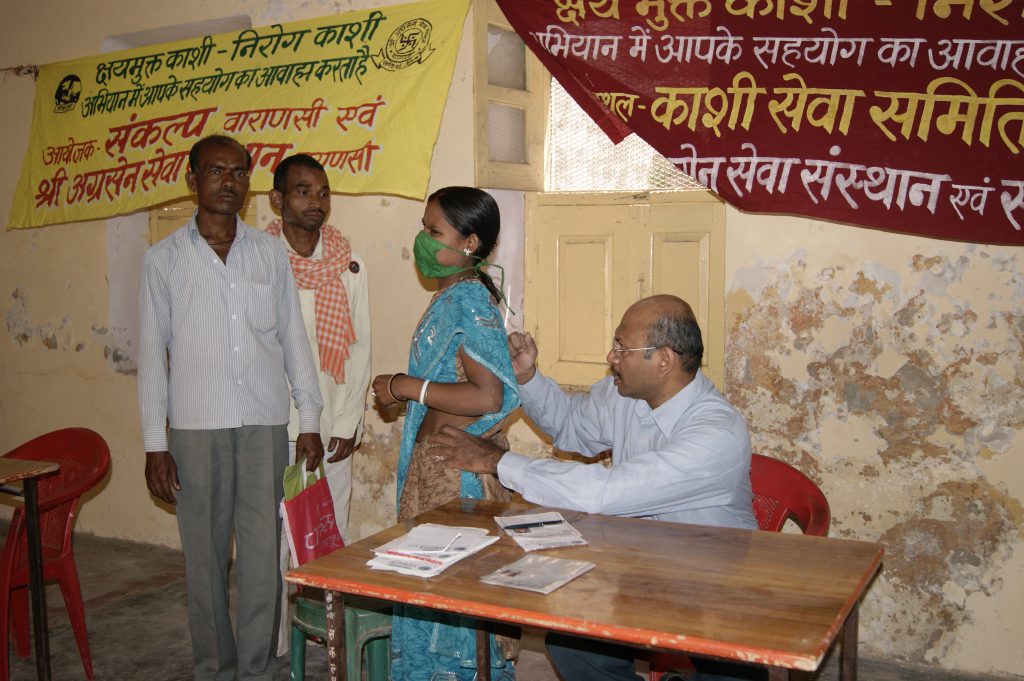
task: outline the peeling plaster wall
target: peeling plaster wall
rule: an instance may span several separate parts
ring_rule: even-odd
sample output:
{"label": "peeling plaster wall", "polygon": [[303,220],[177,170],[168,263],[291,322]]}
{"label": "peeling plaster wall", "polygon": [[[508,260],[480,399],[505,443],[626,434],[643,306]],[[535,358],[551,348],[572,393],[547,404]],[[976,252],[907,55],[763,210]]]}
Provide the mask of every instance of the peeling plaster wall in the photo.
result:
{"label": "peeling plaster wall", "polygon": [[[0,452],[47,431],[71,425],[90,427],[104,436],[112,451],[112,470],[108,480],[81,508],[77,531],[178,546],[179,538],[173,511],[154,502],[145,488],[134,375],[123,372],[123,332],[111,321],[110,298],[121,302],[125,292],[111,289],[132,278],[118,271],[112,283],[108,276],[107,220],[24,230],[0,231]],[[100,13],[95,3],[56,0],[4,4],[5,20],[0,25],[0,66],[42,64],[100,53],[107,37],[247,14],[255,27],[323,16],[364,8],[400,4],[395,0],[309,0],[302,2],[227,0],[217,3],[183,0],[172,3],[140,3],[129,0],[106,0]],[[373,373],[400,370],[406,366],[408,339],[431,294],[419,284],[410,249],[422,214],[422,202],[390,197],[334,197],[332,223],[344,230],[365,260],[370,281]],[[368,411],[363,445],[354,462],[353,534],[363,537],[390,524],[394,518],[394,471],[399,429]],[[471,19],[466,22],[433,160],[428,191],[447,185],[473,183],[474,148],[464,131],[473,129]],[[32,78],[0,74],[0,145],[9,152],[0,169],[0,224],[6,226],[30,127],[34,88]]]}
{"label": "peeling plaster wall", "polygon": [[860,615],[862,648],[866,653],[966,670],[1020,674],[1023,664],[1024,550],[1022,516],[1024,475],[1024,264],[1020,249],[929,240],[801,219],[747,215],[731,209],[727,215],[727,395],[748,419],[755,451],[785,459],[810,475],[824,490],[833,511],[832,536],[878,541],[887,546],[883,572],[871,589]]}

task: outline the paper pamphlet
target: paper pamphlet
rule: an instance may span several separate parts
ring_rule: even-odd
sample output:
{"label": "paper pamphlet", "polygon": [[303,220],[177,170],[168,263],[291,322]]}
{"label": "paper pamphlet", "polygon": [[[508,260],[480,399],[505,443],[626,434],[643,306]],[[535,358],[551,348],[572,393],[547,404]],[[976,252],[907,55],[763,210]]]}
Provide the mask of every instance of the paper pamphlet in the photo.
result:
{"label": "paper pamphlet", "polygon": [[483,583],[527,590],[548,594],[596,566],[593,562],[557,558],[536,554],[532,554],[480,578]]}
{"label": "paper pamphlet", "polygon": [[427,523],[414,527],[410,532],[375,549],[375,557],[366,563],[372,568],[398,572],[403,574],[427,577],[439,574],[451,565],[479,551],[497,541],[499,537],[488,535],[487,530],[473,527],[454,527]]}
{"label": "paper pamphlet", "polygon": [[496,523],[526,551],[569,546],[579,546],[588,544],[582,535],[557,512],[544,512],[514,516],[495,516]]}

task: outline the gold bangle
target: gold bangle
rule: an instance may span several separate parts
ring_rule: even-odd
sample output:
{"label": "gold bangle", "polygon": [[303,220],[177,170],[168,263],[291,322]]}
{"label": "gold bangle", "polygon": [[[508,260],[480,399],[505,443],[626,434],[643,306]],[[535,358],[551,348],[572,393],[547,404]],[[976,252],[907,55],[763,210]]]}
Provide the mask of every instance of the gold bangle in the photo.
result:
{"label": "gold bangle", "polygon": [[408,398],[405,399],[401,399],[395,396],[392,389],[392,383],[395,377],[399,375],[405,375],[400,373],[396,373],[391,376],[387,385],[387,389],[390,396],[395,402],[403,402],[408,401]]}

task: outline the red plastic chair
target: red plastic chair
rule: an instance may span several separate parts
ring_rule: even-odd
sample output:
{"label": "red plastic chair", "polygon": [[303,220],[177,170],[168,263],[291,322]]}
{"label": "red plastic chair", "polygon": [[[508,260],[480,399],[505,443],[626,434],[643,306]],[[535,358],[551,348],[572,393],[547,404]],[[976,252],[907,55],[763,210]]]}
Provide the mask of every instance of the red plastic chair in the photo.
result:
{"label": "red plastic chair", "polygon": [[781,531],[787,519],[792,519],[806,535],[826,536],[830,525],[830,508],[826,498],[818,486],[799,470],[780,460],[757,454],[752,454],[751,467],[751,483],[754,496],[753,505],[754,513],[760,529],[766,531]]}
{"label": "red plastic chair", "polygon": [[[830,525],[831,516],[828,502],[821,490],[811,479],[794,467],[780,460],[752,453],[750,475],[753,494],[753,511],[760,530],[778,532],[782,530],[787,520],[791,518],[806,535],[826,536]],[[686,655],[659,653],[650,657],[650,681],[658,681],[668,668],[692,668]]]}
{"label": "red plastic chair", "polygon": [[[72,546],[72,532],[75,510],[82,495],[98,483],[108,472],[110,461],[108,446],[99,434],[84,428],[69,428],[54,431],[31,440],[4,455],[15,459],[53,461],[59,463],[59,471],[38,480],[38,501],[44,580],[56,580],[60,587],[86,674],[90,680],[94,678],[85,622],[84,609]],[[12,619],[16,654],[26,658],[30,653],[28,615],[28,557],[24,511],[19,508],[14,512],[0,564],[0,680],[7,681],[9,674],[8,643]]]}

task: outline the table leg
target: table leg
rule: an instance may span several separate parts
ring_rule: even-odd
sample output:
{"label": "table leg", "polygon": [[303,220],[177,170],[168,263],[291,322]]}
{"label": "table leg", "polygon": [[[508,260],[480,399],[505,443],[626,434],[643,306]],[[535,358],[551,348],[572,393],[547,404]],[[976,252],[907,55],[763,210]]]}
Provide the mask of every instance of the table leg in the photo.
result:
{"label": "table leg", "polygon": [[857,671],[858,625],[859,604],[855,604],[843,627],[840,654],[840,664],[839,677],[840,681],[856,681]]}
{"label": "table leg", "polygon": [[37,482],[35,478],[26,478],[24,482],[25,514],[27,522],[30,584],[37,677],[40,681],[51,681],[50,667],[47,616],[43,578],[41,544],[39,528]]}
{"label": "table leg", "polygon": [[477,625],[476,636],[477,666],[477,677],[478,681],[490,681],[490,671],[491,667],[489,637],[488,631],[484,622],[480,621]]}
{"label": "table leg", "polygon": [[344,611],[344,593],[325,590],[325,606],[329,681],[346,681],[347,674],[346,637]]}

